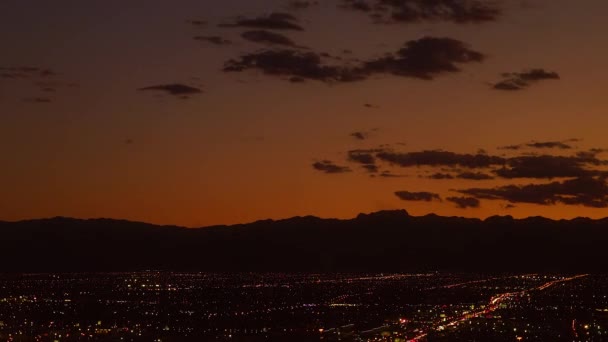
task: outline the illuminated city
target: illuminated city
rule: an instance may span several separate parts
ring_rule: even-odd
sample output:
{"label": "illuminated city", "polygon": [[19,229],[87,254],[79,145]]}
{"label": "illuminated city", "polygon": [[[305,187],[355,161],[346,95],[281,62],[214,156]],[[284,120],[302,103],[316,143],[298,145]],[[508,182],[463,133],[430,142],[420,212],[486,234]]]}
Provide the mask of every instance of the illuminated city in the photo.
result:
{"label": "illuminated city", "polygon": [[425,274],[242,274],[237,275],[194,273],[139,272],[103,274],[39,274],[3,276],[0,283],[0,340],[6,341],[322,341],[599,341],[608,336],[608,276],[584,275],[533,274],[484,275],[431,273]]}

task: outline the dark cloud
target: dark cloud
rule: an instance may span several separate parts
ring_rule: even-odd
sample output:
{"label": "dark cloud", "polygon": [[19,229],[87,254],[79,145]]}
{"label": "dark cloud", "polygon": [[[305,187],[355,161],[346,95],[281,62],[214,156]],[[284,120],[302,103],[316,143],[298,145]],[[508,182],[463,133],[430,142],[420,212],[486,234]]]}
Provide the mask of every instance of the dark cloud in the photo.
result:
{"label": "dark cloud", "polygon": [[0,67],[0,81],[9,82],[24,82],[28,83],[42,93],[32,95],[22,99],[24,102],[33,103],[48,103],[53,102],[53,99],[49,98],[50,93],[54,93],[64,88],[72,88],[77,86],[76,84],[59,80],[59,74],[55,71],[49,68],[29,66],[20,66],[16,67]]}
{"label": "dark cloud", "polygon": [[[608,170],[603,170],[608,164],[608,160],[599,159],[597,155],[604,149],[597,149],[589,151],[581,151],[569,156],[544,154],[540,155],[522,155],[510,157],[492,155],[486,153],[466,154],[440,150],[431,150],[415,152],[398,152],[386,145],[380,148],[372,149],[360,149],[348,151],[348,161],[361,164],[371,164],[378,165],[382,162],[394,166],[406,168],[413,167],[425,167],[436,168],[433,173],[424,177],[429,179],[444,180],[460,179],[471,180],[491,180],[497,178],[509,179],[526,178],[540,179],[569,178],[608,175]],[[563,149],[565,147],[555,147]]]}
{"label": "dark cloud", "polygon": [[226,63],[224,67],[224,72],[241,72],[250,69],[257,69],[268,75],[281,76],[289,77],[291,82],[300,82],[308,79],[326,82],[350,82],[364,79],[367,76],[360,70],[353,69],[345,66],[338,66],[325,63],[322,56],[316,53],[310,52],[303,52],[288,50],[267,50],[241,56],[239,60],[231,60]]}
{"label": "dark cloud", "polygon": [[320,2],[316,1],[296,0],[295,1],[291,1],[289,4],[289,8],[296,10],[300,10],[307,9],[311,7],[319,5],[319,3]]}
{"label": "dark cloud", "polygon": [[364,169],[369,173],[370,173],[374,174],[379,172],[379,168],[377,165],[373,164],[363,164],[362,167]]}
{"label": "dark cloud", "polygon": [[167,93],[167,94],[183,98],[187,98],[189,96],[198,94],[203,93],[201,89],[182,84],[166,84],[160,85],[150,86],[138,89],[140,91],[159,91]]}
{"label": "dark cloud", "polygon": [[408,23],[424,21],[444,21],[462,24],[467,23],[479,23],[495,21],[501,14],[501,10],[494,2],[477,0],[343,0],[343,7],[367,13],[375,22],[382,23],[399,22]]}
{"label": "dark cloud", "polygon": [[479,199],[496,200],[505,200],[512,203],[528,203],[544,205],[554,205],[560,203],[568,205],[582,205],[588,207],[604,208],[608,207],[608,185],[604,177],[580,177],[559,182],[555,182],[544,184],[510,185],[493,188],[476,188],[461,190],[459,192]]}
{"label": "dark cloud", "polygon": [[309,79],[327,82],[350,82],[364,80],[376,74],[391,74],[406,77],[411,77],[430,80],[441,74],[461,71],[456,65],[473,62],[480,62],[484,59],[482,54],[470,49],[462,42],[448,38],[425,37],[420,39],[407,42],[404,47],[395,53],[382,58],[362,62],[354,66],[350,61],[337,64],[327,63],[327,59],[337,60],[328,54],[309,52],[301,52],[293,50],[267,50],[244,55],[237,60],[229,60],[224,67],[224,71],[231,72],[238,72],[250,69],[257,69],[269,75],[286,76],[300,80]]}
{"label": "dark cloud", "polygon": [[574,147],[567,143],[572,142],[576,142],[579,140],[573,139],[569,139],[564,141],[545,141],[541,142],[533,141],[529,143],[514,145],[510,145],[498,147],[498,149],[505,150],[520,150],[525,148],[546,149],[561,149],[565,150],[567,149],[571,149]]}
{"label": "dark cloud", "polygon": [[503,73],[503,80],[502,80],[492,85],[494,89],[500,90],[513,91],[522,90],[528,87],[533,83],[544,80],[557,80],[561,78],[557,72],[550,72],[540,68],[538,69],[533,69],[519,73]]}
{"label": "dark cloud", "polygon": [[359,11],[366,12],[371,12],[373,8],[371,4],[367,1],[363,0],[344,0],[345,4],[343,7]]}
{"label": "dark cloud", "polygon": [[290,14],[286,13],[280,13],[276,12],[269,15],[255,18],[237,18],[235,22],[228,24],[220,24],[219,27],[244,27],[274,30],[292,30],[301,31],[305,30],[297,23],[297,18]]}
{"label": "dark cloud", "polygon": [[461,154],[445,151],[428,151],[401,153],[389,151],[384,151],[376,154],[376,158],[403,167],[426,166],[449,166],[453,167],[458,166],[470,168],[485,168],[503,164],[507,161],[504,158],[485,154]]}
{"label": "dark cloud", "polygon": [[424,201],[429,202],[434,200],[441,201],[441,197],[438,194],[429,192],[414,192],[402,191],[398,191],[394,193],[396,194],[395,195],[402,200],[407,201]]}
{"label": "dark cloud", "polygon": [[268,31],[262,30],[254,30],[242,33],[241,37],[246,40],[258,43],[273,45],[279,45],[295,47],[296,45],[291,39],[283,35],[276,33]]}
{"label": "dark cloud", "polygon": [[350,136],[358,140],[366,140],[369,136],[370,135],[366,132],[357,131],[350,134]]}
{"label": "dark cloud", "polygon": [[445,180],[449,179],[450,180],[456,178],[452,175],[447,173],[435,173],[431,175],[427,178],[438,180]]}
{"label": "dark cloud", "polygon": [[363,164],[375,164],[376,159],[375,158],[373,154],[374,150],[352,150],[348,152],[348,160],[352,162]]}
{"label": "dark cloud", "polygon": [[540,155],[538,156],[521,156],[509,158],[506,166],[494,171],[499,177],[511,179],[516,178],[533,178],[544,179],[574,177],[588,176],[597,173],[597,171],[591,170],[588,166],[596,166],[604,163],[593,156],[566,156]]}
{"label": "dark cloud", "polygon": [[321,171],[328,174],[337,174],[351,172],[351,169],[347,167],[334,164],[333,162],[328,160],[323,160],[325,161],[317,162],[313,163],[313,168],[319,171]]}
{"label": "dark cloud", "polygon": [[477,198],[469,197],[449,197],[445,199],[450,202],[455,203],[458,207],[462,209],[471,208],[479,208],[480,206],[480,202]]}
{"label": "dark cloud", "polygon": [[478,172],[464,172],[457,175],[457,178],[471,180],[490,180],[495,178],[493,176],[484,173]]}
{"label": "dark cloud", "polygon": [[508,79],[510,80],[505,80],[497,82],[498,83],[493,84],[493,88],[497,90],[510,91],[515,91],[522,90],[528,86],[528,84],[519,80],[515,79]]}
{"label": "dark cloud", "polygon": [[508,146],[503,146],[497,148],[500,150],[519,150],[524,146],[520,145],[506,145]]}
{"label": "dark cloud", "polygon": [[401,178],[406,176],[402,175],[395,174],[389,171],[383,171],[379,176],[379,177],[388,178]]}
{"label": "dark cloud", "polygon": [[479,172],[464,172],[457,174],[452,174],[439,172],[430,175],[430,176],[426,177],[430,179],[441,180],[466,179],[467,180],[490,180],[494,179],[494,177],[485,173]]}
{"label": "dark cloud", "polygon": [[43,78],[52,77],[57,75],[56,72],[48,68],[44,68],[27,66],[22,66],[18,67],[0,67],[0,77],[10,79],[20,79]]}
{"label": "dark cloud", "polygon": [[533,142],[526,145],[529,147],[542,149],[543,148],[570,149],[573,147],[563,142],[555,141],[549,141],[547,142]]}
{"label": "dark cloud", "polygon": [[378,59],[366,62],[364,67],[367,72],[372,73],[387,73],[400,76],[420,78],[429,80],[440,74],[461,71],[456,64],[463,64],[473,62],[479,62],[483,61],[484,57],[481,53],[470,49],[464,42],[449,38],[425,37],[420,39],[409,42],[395,54]]}
{"label": "dark cloud", "polygon": [[537,69],[533,69],[521,73],[517,73],[505,74],[505,76],[514,76],[525,81],[529,82],[542,80],[555,79],[560,79],[559,73],[547,71],[538,67]]}
{"label": "dark cloud", "polygon": [[219,36],[195,36],[193,39],[195,40],[208,42],[212,44],[219,45],[229,45],[233,42],[227,39],[226,39]]}

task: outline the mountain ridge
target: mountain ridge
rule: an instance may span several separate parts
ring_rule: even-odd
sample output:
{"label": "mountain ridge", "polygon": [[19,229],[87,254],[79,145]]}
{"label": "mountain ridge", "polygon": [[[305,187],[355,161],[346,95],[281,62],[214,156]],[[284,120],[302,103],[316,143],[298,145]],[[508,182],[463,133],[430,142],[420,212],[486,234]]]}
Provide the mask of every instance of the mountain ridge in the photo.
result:
{"label": "mountain ridge", "polygon": [[277,219],[262,219],[244,223],[228,224],[220,224],[198,227],[191,227],[169,224],[158,224],[142,221],[123,219],[117,219],[106,217],[84,218],[77,218],[65,216],[58,216],[35,219],[27,219],[12,221],[6,221],[0,220],[0,224],[15,224],[39,222],[68,221],[95,222],[119,222],[152,226],[162,228],[177,228],[193,230],[199,229],[220,228],[231,228],[261,224],[278,223],[304,219],[308,220],[341,221],[350,221],[372,217],[379,217],[386,214],[394,216],[401,215],[401,218],[458,219],[486,222],[496,220],[509,220],[516,221],[539,220],[554,222],[588,221],[597,222],[608,222],[608,216],[603,218],[593,219],[588,217],[580,216],[569,219],[553,219],[538,215],[521,218],[515,218],[511,215],[495,215],[489,216],[484,219],[471,217],[459,216],[443,216],[431,213],[420,216],[412,216],[403,208],[398,210],[384,210],[368,213],[360,213],[356,216],[352,218],[341,219],[337,218],[325,218],[312,215],[299,216]]}
{"label": "mountain ridge", "polygon": [[168,225],[164,226],[126,220],[55,218],[0,223],[0,260],[9,260],[0,264],[0,272],[57,272],[124,271],[151,269],[226,272],[326,272],[449,271],[500,272],[513,271],[605,271],[608,267],[604,252],[608,243],[608,219],[577,218],[570,220],[553,220],[538,216],[520,219],[509,216],[492,216],[485,219],[440,216],[436,215],[411,216],[405,209],[361,214],[351,219],[325,219],[312,216],[301,216],[279,220],[262,220],[246,224],[189,228]]}

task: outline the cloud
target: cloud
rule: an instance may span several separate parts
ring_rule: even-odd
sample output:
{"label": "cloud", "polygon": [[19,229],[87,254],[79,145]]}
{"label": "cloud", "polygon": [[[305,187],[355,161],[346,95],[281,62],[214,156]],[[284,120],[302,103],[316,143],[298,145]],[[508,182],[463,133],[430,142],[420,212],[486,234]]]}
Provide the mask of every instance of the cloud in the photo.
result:
{"label": "cloud", "polygon": [[568,149],[570,149],[573,147],[563,142],[555,141],[549,141],[547,142],[535,142],[527,144],[528,147],[543,149],[544,148]]}
{"label": "cloud", "polygon": [[366,140],[369,136],[370,135],[366,132],[357,131],[350,134],[350,136],[358,140]]}
{"label": "cloud", "polygon": [[493,176],[484,173],[478,172],[465,172],[458,174],[456,177],[460,179],[475,180],[491,180],[495,178]]}
{"label": "cloud", "polygon": [[447,173],[434,173],[427,178],[431,179],[440,180],[444,180],[448,179],[450,180],[456,178],[452,175]]}
{"label": "cloud", "polygon": [[246,40],[253,42],[258,43],[273,45],[279,45],[295,47],[296,45],[291,39],[283,35],[263,30],[255,30],[242,33],[241,37]]}
{"label": "cloud", "polygon": [[193,39],[195,40],[208,42],[212,44],[219,45],[229,45],[233,42],[227,39],[226,39],[219,36],[195,36]]}
{"label": "cloud", "polygon": [[346,3],[342,7],[351,9],[364,12],[371,12],[373,8],[372,7],[367,1],[363,0],[345,0],[344,3]]}
{"label": "cloud", "polygon": [[588,207],[603,208],[608,207],[608,185],[604,177],[589,177],[585,176],[558,182],[554,182],[543,184],[513,185],[491,188],[475,188],[460,190],[458,192],[480,199],[495,200],[505,200],[511,203],[527,203],[545,205],[554,205],[560,203],[568,205],[580,205]]}
{"label": "cloud", "polygon": [[352,150],[348,152],[348,160],[352,162],[363,164],[374,164],[376,160],[373,154],[374,150]]}
{"label": "cloud", "polygon": [[519,150],[524,146],[522,145],[508,145],[506,146],[501,146],[497,148],[500,150]]}
{"label": "cloud", "polygon": [[[435,168],[432,173],[422,177],[438,180],[449,180],[458,179],[482,181],[499,178],[506,179],[528,178],[537,179],[572,178],[586,176],[595,176],[608,175],[608,170],[604,170],[608,164],[608,160],[598,159],[598,153],[602,153],[604,149],[596,149],[588,151],[580,151],[570,156],[545,154],[541,155],[522,155],[510,157],[482,153],[470,154],[439,150],[428,150],[413,152],[403,152],[395,151],[388,146],[381,145],[381,148],[371,149],[359,149],[347,151],[348,161],[360,164],[373,164],[386,163],[391,166],[406,168],[418,167]],[[540,146],[548,146],[568,150],[563,146],[549,142],[541,142]],[[537,148],[541,148],[534,143],[530,143]]]}
{"label": "cloud", "polygon": [[470,23],[479,23],[495,21],[501,14],[501,10],[494,2],[477,0],[344,0],[342,7],[366,13],[376,22],[381,23],[388,23],[395,22],[410,23],[424,21],[443,21],[461,24]]}
{"label": "cloud", "polygon": [[540,68],[533,69],[520,73],[516,73],[506,74],[506,76],[514,76],[525,81],[529,82],[542,80],[555,79],[560,79],[559,73],[554,72],[550,72]]}
{"label": "cloud", "polygon": [[308,79],[326,82],[350,82],[364,79],[368,76],[364,74],[359,70],[352,69],[348,67],[332,65],[325,63],[322,56],[316,53],[310,52],[302,52],[290,50],[267,50],[241,56],[239,60],[231,60],[226,62],[223,70],[226,72],[240,72],[251,69],[257,69],[268,75],[288,77],[293,82],[300,82]]}
{"label": "cloud", "polygon": [[425,37],[420,39],[407,42],[404,47],[392,55],[374,60],[366,62],[364,69],[370,73],[387,73],[399,76],[411,77],[430,80],[436,76],[443,73],[448,73],[459,72],[460,70],[457,64],[464,64],[474,62],[482,62],[484,59],[484,55],[471,49],[464,43],[458,40],[447,38]]}
{"label": "cloud", "polygon": [[445,199],[450,202],[455,203],[458,207],[462,209],[471,208],[479,208],[480,206],[480,202],[477,198],[469,197],[449,197]]}
{"label": "cloud", "polygon": [[588,166],[601,165],[603,162],[593,156],[566,156],[541,155],[537,156],[520,156],[509,158],[505,167],[493,171],[500,177],[509,179],[518,178],[528,178],[547,179],[564,177],[578,177],[592,175],[598,172],[588,168]]}
{"label": "cloud", "polygon": [[547,71],[541,68],[536,69],[533,69],[519,73],[503,73],[503,80],[502,80],[492,85],[493,88],[497,90],[514,91],[522,90],[539,81],[546,80],[556,80],[560,79],[559,73]]}
{"label": "cloud", "polygon": [[[470,49],[463,42],[448,38],[425,37],[420,39],[407,42],[403,48],[396,52],[385,57],[361,62],[353,65],[352,61],[342,61],[335,63],[336,59],[327,54],[311,52],[302,52],[294,50],[266,50],[243,55],[238,59],[232,59],[225,63],[224,72],[240,72],[252,69],[259,70],[268,75],[289,77],[292,81],[315,80],[331,83],[361,81],[377,74],[386,74],[430,80],[443,73],[451,73],[460,71],[458,64],[483,61],[484,57],[481,53]],[[327,61],[332,59],[333,63]]]}
{"label": "cloud", "polygon": [[524,148],[547,149],[560,149],[564,150],[568,149],[572,149],[574,147],[567,143],[571,142],[575,142],[579,140],[573,139],[563,141],[545,141],[541,142],[533,141],[529,143],[514,145],[510,145],[498,147],[498,149],[507,150],[520,150]]}
{"label": "cloud", "polygon": [[429,192],[414,192],[402,191],[398,191],[394,193],[399,199],[406,201],[423,201],[430,202],[434,200],[441,201],[441,197],[438,194]]}
{"label": "cloud", "polygon": [[406,176],[395,174],[389,171],[383,171],[379,176],[379,177],[388,178],[399,178],[406,177]]}
{"label": "cloud", "polygon": [[164,84],[162,85],[158,85],[150,86],[138,89],[140,91],[159,91],[167,93],[167,94],[183,98],[186,98],[190,96],[202,93],[201,89],[182,84]]}
{"label": "cloud", "polygon": [[430,179],[441,180],[466,179],[467,180],[490,180],[494,179],[494,177],[485,173],[479,172],[463,172],[455,175],[447,173],[438,172],[430,175],[430,176],[426,177]]}
{"label": "cloud", "polygon": [[319,2],[317,1],[296,0],[295,0],[289,3],[289,8],[296,10],[300,10],[307,9],[311,7],[319,5]]}
{"label": "cloud", "polygon": [[426,166],[449,166],[453,167],[458,166],[470,168],[485,168],[498,165],[503,165],[507,160],[497,156],[492,156],[485,154],[461,154],[445,151],[433,151],[411,152],[403,153],[388,151],[384,151],[376,154],[377,158],[386,162],[403,167]]}
{"label": "cloud", "polygon": [[297,24],[297,19],[292,14],[275,12],[269,15],[255,18],[238,18],[235,22],[228,24],[220,24],[219,27],[243,27],[274,30],[292,30],[301,31],[305,30],[301,26]]}
{"label": "cloud", "polygon": [[373,164],[363,164],[362,166],[368,173],[372,173],[374,174],[379,172],[379,169],[377,165]]}
{"label": "cloud", "polygon": [[328,160],[323,160],[325,161],[317,162],[313,163],[313,168],[319,171],[321,171],[328,174],[335,174],[346,173],[351,172],[351,169],[347,167],[334,164],[333,162]]}
{"label": "cloud", "polygon": [[76,84],[62,81],[58,79],[59,74],[52,69],[44,67],[28,66],[20,66],[16,67],[0,67],[0,82],[23,82],[27,83],[32,87],[37,89],[39,93],[23,98],[22,101],[30,103],[49,103],[54,101],[48,96],[64,88],[72,88],[77,86]]}
{"label": "cloud", "polygon": [[8,79],[20,79],[43,78],[52,77],[57,75],[56,72],[51,69],[47,68],[34,67],[30,66],[21,66],[19,67],[0,67],[0,77]]}

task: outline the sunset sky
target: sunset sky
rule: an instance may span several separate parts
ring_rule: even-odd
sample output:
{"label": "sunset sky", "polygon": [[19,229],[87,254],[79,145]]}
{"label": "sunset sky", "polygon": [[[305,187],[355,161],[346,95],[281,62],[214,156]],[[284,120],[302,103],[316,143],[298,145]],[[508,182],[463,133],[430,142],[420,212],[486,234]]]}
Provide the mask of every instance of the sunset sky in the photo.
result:
{"label": "sunset sky", "polygon": [[608,87],[607,0],[520,0],[506,1],[444,0],[361,1],[339,0],[298,1],[280,0],[119,0],[97,1],[65,0],[1,0],[0,5],[0,160],[0,221],[62,216],[85,218],[106,217],[194,227],[309,215],[343,218],[383,209],[406,209],[413,215],[435,214],[485,218],[494,215],[563,217],[608,217]]}

